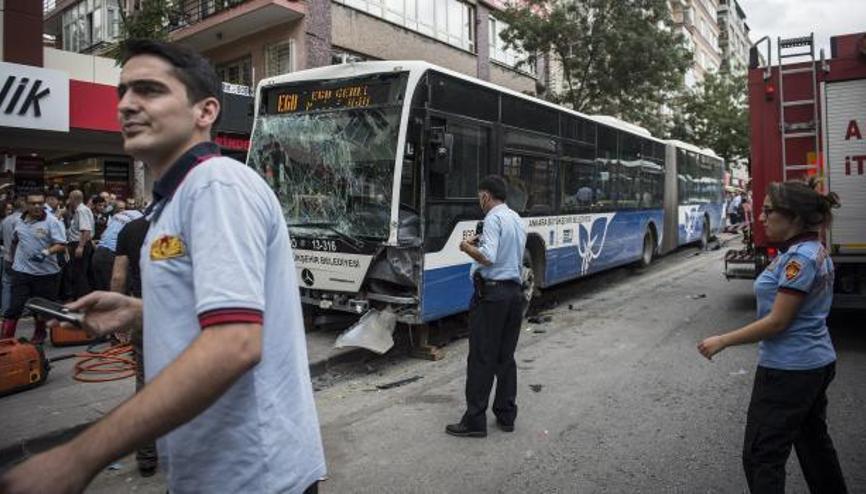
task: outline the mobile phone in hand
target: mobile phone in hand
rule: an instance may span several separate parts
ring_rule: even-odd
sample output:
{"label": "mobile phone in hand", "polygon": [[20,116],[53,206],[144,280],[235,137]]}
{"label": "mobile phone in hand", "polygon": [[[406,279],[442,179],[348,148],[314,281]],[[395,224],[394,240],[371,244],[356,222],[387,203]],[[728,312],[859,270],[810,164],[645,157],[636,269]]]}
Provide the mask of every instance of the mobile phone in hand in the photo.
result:
{"label": "mobile phone in hand", "polygon": [[54,319],[72,324],[80,328],[84,317],[83,313],[71,310],[61,304],[39,297],[35,297],[27,300],[26,307],[30,310],[47,318]]}

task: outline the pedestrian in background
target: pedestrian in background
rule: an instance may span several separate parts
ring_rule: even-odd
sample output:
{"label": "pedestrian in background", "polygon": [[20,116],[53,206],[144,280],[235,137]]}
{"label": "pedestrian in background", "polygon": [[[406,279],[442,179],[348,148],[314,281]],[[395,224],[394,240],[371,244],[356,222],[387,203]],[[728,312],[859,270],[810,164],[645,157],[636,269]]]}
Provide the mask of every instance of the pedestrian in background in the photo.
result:
{"label": "pedestrian in background", "polygon": [[[141,298],[140,254],[147,232],[149,224],[146,218],[138,211],[131,209],[125,213],[138,213],[138,217],[124,225],[117,236],[111,285],[111,291]],[[136,366],[136,393],[140,392],[146,383],[144,366],[142,328],[136,324],[130,331],[130,341]],[[154,442],[149,442],[136,450],[136,461],[139,472],[142,477],[149,477],[155,474],[158,466],[158,453]],[[112,229],[111,222],[104,236],[108,237]],[[117,218],[121,213],[117,213],[113,219]]]}
{"label": "pedestrian in background", "polygon": [[94,289],[106,291],[111,290],[118,236],[123,228],[130,222],[144,216],[136,210],[124,211],[126,205],[119,201],[121,209],[111,217],[99,243],[94,252],[91,266],[93,274]]}
{"label": "pedestrian in background", "polygon": [[505,204],[507,187],[505,180],[498,176],[488,176],[481,181],[478,188],[479,204],[485,215],[481,235],[463,241],[459,248],[474,260],[470,272],[476,288],[470,305],[469,325],[470,331],[465,390],[466,410],[460,422],[445,426],[448,434],[463,437],[484,437],[487,433],[487,410],[494,377],[497,381],[493,409],[499,428],[507,432],[513,431],[517,412],[516,396],[517,390],[516,364],[514,355],[519,335],[525,300],[522,289],[521,267],[526,240],[526,232],[521,218]]}
{"label": "pedestrian in background", "polygon": [[209,139],[219,115],[222,86],[210,62],[188,48],[158,41],[125,41],[119,92],[118,110],[125,151],[152,169],[154,205],[147,214],[150,224],[142,251],[141,268],[143,300],[109,292],[95,292],[68,306],[84,312],[83,327],[99,335],[143,324],[145,367],[148,381],[143,390],[67,443],[29,459],[0,477],[0,492],[79,492],[110,463],[158,437],[160,465],[165,467],[169,492],[270,493],[314,492],[326,470],[309,371],[298,283],[288,231],[279,202],[270,187],[253,169],[219,154],[219,147]]}
{"label": "pedestrian in background", "polygon": [[21,217],[26,203],[25,199],[17,199],[14,203],[14,207],[13,211],[5,216],[0,226],[0,231],[2,231],[3,253],[2,294],[0,294],[0,314],[4,314],[9,307],[11,301],[12,285],[12,267],[14,259],[12,246],[14,238],[14,233],[17,222]]}
{"label": "pedestrian in background", "polygon": [[[10,303],[3,315],[2,338],[14,338],[18,322],[27,301],[32,297],[41,297],[52,301],[57,300],[59,287],[60,269],[56,254],[65,250],[66,238],[65,229],[59,220],[45,211],[45,195],[41,193],[27,195],[27,211],[16,221],[12,243],[13,256],[11,297]],[[47,335],[45,321],[37,316],[35,323],[33,343],[42,344]]]}
{"label": "pedestrian in background", "polygon": [[828,226],[832,218],[831,209],[838,206],[838,198],[834,193],[824,196],[817,193],[814,180],[808,184],[794,181],[770,184],[760,218],[768,238],[781,252],[760,275],[754,284],[758,309],[758,320],[729,333],[704,339],[698,346],[700,353],[709,359],[726,347],[759,342],[758,364],[748,411],[743,451],[743,464],[750,491],[756,493],[785,493],[785,466],[793,445],[810,491],[814,493],[843,493],[847,491],[837,456],[826,425],[827,389],[835,375],[836,355],[826,322],[832,303],[834,275],[834,265],[819,238],[820,230]]}
{"label": "pedestrian in background", "polygon": [[92,253],[92,237],[94,230],[94,219],[92,211],[83,202],[83,193],[77,189],[70,192],[68,203],[69,227],[67,231],[68,249],[70,260],[65,269],[64,276],[64,287],[66,292],[63,297],[67,300],[78,299],[91,291],[90,280],[90,264]]}

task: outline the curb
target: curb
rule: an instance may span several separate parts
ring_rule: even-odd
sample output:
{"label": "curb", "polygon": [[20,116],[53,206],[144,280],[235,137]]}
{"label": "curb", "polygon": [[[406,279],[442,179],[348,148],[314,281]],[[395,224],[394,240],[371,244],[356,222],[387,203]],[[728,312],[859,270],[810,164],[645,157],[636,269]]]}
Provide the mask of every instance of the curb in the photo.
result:
{"label": "curb", "polygon": [[[47,450],[72,439],[92,424],[88,422],[27,439],[0,449],[0,473],[26,458]],[[347,348],[325,359],[310,363],[309,368],[311,378],[321,376],[333,365],[348,363],[362,360],[367,352],[360,348]]]}

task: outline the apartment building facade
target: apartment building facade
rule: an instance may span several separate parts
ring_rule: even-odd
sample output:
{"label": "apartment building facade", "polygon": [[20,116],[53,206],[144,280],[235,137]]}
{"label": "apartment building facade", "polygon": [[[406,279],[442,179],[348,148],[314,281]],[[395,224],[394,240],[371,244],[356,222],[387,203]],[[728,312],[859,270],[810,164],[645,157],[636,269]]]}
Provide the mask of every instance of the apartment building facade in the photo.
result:
{"label": "apartment building facade", "polygon": [[679,30],[685,37],[686,46],[693,55],[694,63],[685,76],[685,83],[687,87],[694,87],[703,80],[706,74],[716,72],[720,69],[722,62],[722,54],[719,44],[720,32],[717,17],[719,0],[671,0],[670,5],[675,28]]}
{"label": "apartment building facade", "polygon": [[719,46],[722,53],[722,67],[734,74],[743,74],[748,70],[749,56],[749,50],[751,43],[749,36],[750,29],[746,21],[746,15],[737,0],[719,0],[718,17],[718,23],[720,32],[719,39]]}
{"label": "apartment building facade", "polygon": [[[166,15],[170,40],[193,47],[212,60],[219,74],[226,82],[251,87],[264,77],[336,63],[381,59],[421,59],[523,92],[535,93],[539,83],[537,67],[516,67],[524,54],[505,48],[498,35],[506,26],[495,14],[505,7],[503,0],[174,0]],[[45,31],[54,37],[57,48],[84,53],[100,53],[120,36],[120,9],[131,10],[142,0],[55,0],[53,8],[45,15]]]}

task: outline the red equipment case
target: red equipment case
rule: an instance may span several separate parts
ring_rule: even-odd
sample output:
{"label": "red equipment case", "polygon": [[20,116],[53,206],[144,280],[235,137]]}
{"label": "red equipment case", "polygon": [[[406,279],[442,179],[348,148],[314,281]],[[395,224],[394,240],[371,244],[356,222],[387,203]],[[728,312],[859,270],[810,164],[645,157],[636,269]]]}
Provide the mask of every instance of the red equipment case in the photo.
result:
{"label": "red equipment case", "polygon": [[31,388],[43,384],[47,378],[49,366],[41,347],[32,344],[24,340],[17,340],[13,338],[0,339],[0,396]]}

